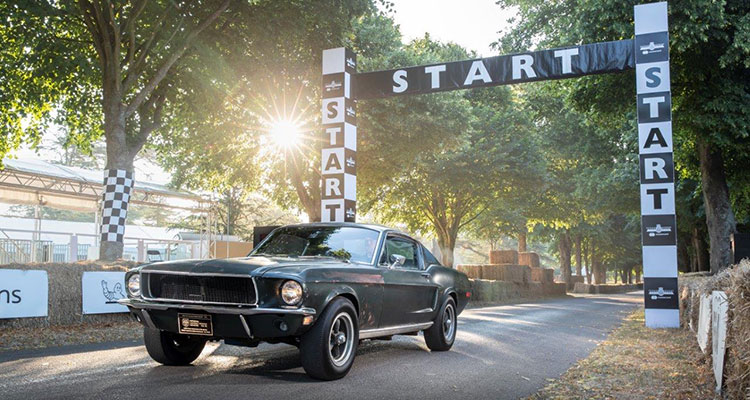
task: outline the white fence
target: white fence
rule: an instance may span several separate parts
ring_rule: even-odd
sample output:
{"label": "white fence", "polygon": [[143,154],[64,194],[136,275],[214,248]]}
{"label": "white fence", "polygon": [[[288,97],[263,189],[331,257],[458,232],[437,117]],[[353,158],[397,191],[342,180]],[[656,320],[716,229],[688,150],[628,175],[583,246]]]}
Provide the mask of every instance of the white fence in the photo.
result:
{"label": "white fence", "polygon": [[[98,248],[95,246],[97,235],[91,234],[72,233],[49,231],[40,231],[6,228],[0,228],[0,264],[42,262],[74,262],[82,260],[98,258]],[[142,262],[196,258],[206,258],[208,253],[208,245],[197,241],[173,240],[133,237],[125,236],[124,245],[123,259]],[[27,236],[51,238],[51,240],[19,239],[13,236]]]}

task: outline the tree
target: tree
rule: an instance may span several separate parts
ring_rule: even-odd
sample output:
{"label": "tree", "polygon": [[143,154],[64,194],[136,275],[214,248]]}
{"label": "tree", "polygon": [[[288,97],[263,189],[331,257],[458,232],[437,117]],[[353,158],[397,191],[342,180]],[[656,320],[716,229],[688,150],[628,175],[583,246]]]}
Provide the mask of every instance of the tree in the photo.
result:
{"label": "tree", "polygon": [[[260,189],[266,196],[284,209],[299,210],[307,214],[309,221],[320,221],[320,162],[319,139],[321,134],[319,109],[321,56],[324,49],[349,45],[358,27],[369,24],[377,15],[369,1],[359,1],[318,3],[310,2],[270,2],[247,23],[241,35],[242,41],[252,42],[252,46],[235,50],[229,68],[219,70],[227,70],[226,87],[202,85],[197,93],[184,103],[184,113],[196,116],[173,121],[164,137],[156,144],[161,164],[172,173],[174,186],[223,192],[240,189],[244,192]],[[294,125],[298,131],[292,141],[280,142],[274,139],[274,125],[280,122]],[[211,80],[217,70],[211,63],[200,67],[203,82]],[[363,39],[368,52],[376,51],[378,47]],[[205,116],[206,101],[216,104],[208,108],[217,111]],[[370,35],[383,35],[383,31],[372,29]]]}
{"label": "tree", "polygon": [[[747,165],[750,146],[750,54],[750,3],[742,0],[711,1],[707,0],[679,0],[670,2],[670,53],[673,102],[675,111],[673,118],[676,159],[685,158],[685,152],[692,152],[697,159],[711,248],[711,271],[716,272],[730,263],[729,236],[735,229],[735,211],[739,203],[733,203],[732,182],[748,182],[742,166]],[[501,0],[500,5],[518,7],[519,13],[518,23],[497,43],[506,52],[524,51],[535,45],[545,48],[574,44],[629,38],[633,36],[631,2],[612,3],[527,0]],[[589,111],[604,125],[617,121],[627,115],[631,120],[635,87],[632,74],[621,74],[583,78],[571,81],[572,97],[579,109]]]}
{"label": "tree", "polygon": [[[302,26],[309,29],[313,20],[316,30],[338,41],[351,16],[370,6],[366,0],[319,3],[269,1],[243,2],[227,0],[180,1],[112,0],[65,0],[60,2],[28,1],[1,4],[0,15],[5,24],[0,29],[0,37],[7,46],[0,56],[1,70],[9,72],[1,84],[0,110],[8,117],[3,119],[1,155],[16,148],[22,141],[38,143],[41,132],[53,122],[66,126],[75,143],[85,143],[104,135],[107,148],[106,169],[132,173],[134,157],[156,132],[175,121],[182,127],[198,125],[212,113],[234,100],[231,89],[237,77],[235,67],[241,64],[251,73],[250,63],[274,51],[270,43],[278,43],[286,28],[293,27],[301,21],[283,19],[291,15],[304,17]],[[122,253],[122,241],[105,240],[101,244],[100,258],[117,259]],[[294,43],[294,52],[310,51],[305,40]],[[228,101],[222,103],[202,96],[208,92]],[[252,47],[258,50],[253,58],[244,58]],[[242,115],[242,110],[234,110],[233,116]],[[123,198],[123,210],[127,209],[127,201]],[[118,197],[114,192],[108,192],[109,197]],[[257,49],[259,43],[267,46]]]}
{"label": "tree", "polygon": [[[514,188],[532,184],[538,158],[524,133],[528,122],[514,107],[513,97],[508,87],[503,87],[361,102],[359,123],[363,132],[367,132],[367,139],[360,141],[358,175],[360,208],[372,212],[386,222],[403,223],[413,232],[435,232],[444,265],[453,266],[453,253],[459,233],[496,202],[513,193]],[[378,60],[377,69],[400,65],[415,65],[469,58],[467,52],[456,45],[439,43],[427,37],[414,41],[400,50]]]}

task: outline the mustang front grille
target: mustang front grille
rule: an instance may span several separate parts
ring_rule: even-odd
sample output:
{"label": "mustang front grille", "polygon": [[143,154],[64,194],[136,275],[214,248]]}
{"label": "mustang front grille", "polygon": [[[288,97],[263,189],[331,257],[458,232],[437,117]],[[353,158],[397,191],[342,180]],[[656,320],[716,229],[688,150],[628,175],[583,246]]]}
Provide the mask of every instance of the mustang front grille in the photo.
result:
{"label": "mustang front grille", "polygon": [[147,280],[149,298],[157,299],[208,303],[252,305],[256,304],[257,296],[252,278],[248,277],[233,277],[198,275],[171,274],[154,272],[143,273]]}

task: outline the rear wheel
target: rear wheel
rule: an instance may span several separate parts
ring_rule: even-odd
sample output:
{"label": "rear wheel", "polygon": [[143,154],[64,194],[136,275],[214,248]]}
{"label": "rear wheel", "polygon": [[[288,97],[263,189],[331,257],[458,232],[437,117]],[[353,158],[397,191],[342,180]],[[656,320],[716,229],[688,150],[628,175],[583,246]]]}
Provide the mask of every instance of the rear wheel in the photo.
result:
{"label": "rear wheel", "polygon": [[341,297],[332,301],[324,311],[314,326],[301,337],[300,348],[302,365],[308,375],[321,380],[332,380],[341,378],[347,374],[353,363],[359,340],[358,333],[358,322],[354,306],[348,299]]}
{"label": "rear wheel", "polygon": [[149,328],[144,328],[144,341],[147,351],[151,358],[160,363],[166,365],[187,365],[193,362],[200,355],[204,348],[206,343],[206,339],[172,333]]}
{"label": "rear wheel", "polygon": [[440,311],[436,317],[432,326],[424,331],[424,335],[425,341],[429,349],[433,351],[446,351],[450,349],[454,343],[457,329],[457,323],[455,303],[450,295],[443,304]]}

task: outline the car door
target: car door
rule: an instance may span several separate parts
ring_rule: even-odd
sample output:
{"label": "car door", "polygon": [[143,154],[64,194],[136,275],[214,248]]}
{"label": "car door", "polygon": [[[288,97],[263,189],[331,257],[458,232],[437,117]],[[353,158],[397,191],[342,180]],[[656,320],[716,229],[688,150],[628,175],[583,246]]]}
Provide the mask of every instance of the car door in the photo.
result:
{"label": "car door", "polygon": [[[397,234],[389,233],[385,240],[379,260],[379,268],[383,268],[384,288],[380,327],[387,327],[427,322],[431,321],[436,302],[438,285],[433,282],[430,274],[425,270],[422,253],[419,244],[411,238]],[[393,255],[399,255],[405,257],[404,265],[393,266]]]}

